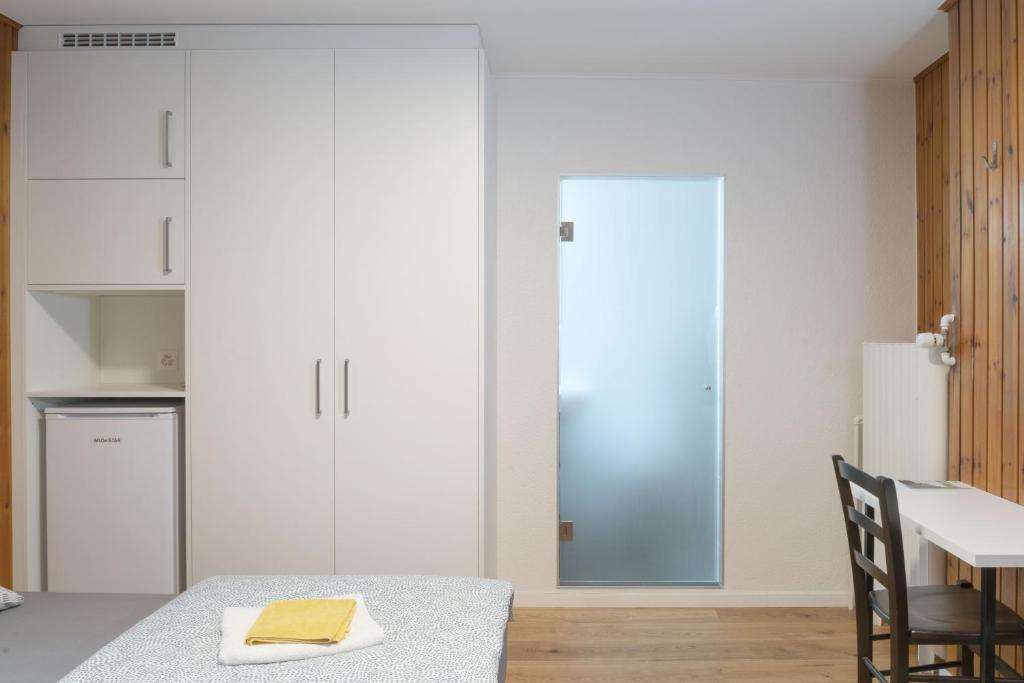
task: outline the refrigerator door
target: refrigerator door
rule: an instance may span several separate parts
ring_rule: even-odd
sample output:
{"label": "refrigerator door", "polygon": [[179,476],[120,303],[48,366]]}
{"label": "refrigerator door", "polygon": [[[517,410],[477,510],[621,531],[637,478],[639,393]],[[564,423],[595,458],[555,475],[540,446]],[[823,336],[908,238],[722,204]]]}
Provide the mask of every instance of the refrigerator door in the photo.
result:
{"label": "refrigerator door", "polygon": [[46,411],[46,533],[48,590],[62,592],[173,594],[179,590],[178,419],[175,409],[117,409],[113,412],[56,408]]}

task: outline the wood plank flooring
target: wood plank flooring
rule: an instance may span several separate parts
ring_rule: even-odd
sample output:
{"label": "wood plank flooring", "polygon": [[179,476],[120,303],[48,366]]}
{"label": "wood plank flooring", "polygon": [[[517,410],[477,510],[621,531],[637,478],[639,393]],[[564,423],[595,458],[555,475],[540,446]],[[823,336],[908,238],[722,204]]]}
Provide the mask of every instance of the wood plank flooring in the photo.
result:
{"label": "wood plank flooring", "polygon": [[[652,683],[692,681],[711,683],[756,682],[763,683],[802,683],[816,681],[855,681],[855,641],[853,613],[845,609],[766,608],[748,609],[618,609],[516,608],[509,632],[507,683]],[[875,648],[884,653],[887,642]]]}

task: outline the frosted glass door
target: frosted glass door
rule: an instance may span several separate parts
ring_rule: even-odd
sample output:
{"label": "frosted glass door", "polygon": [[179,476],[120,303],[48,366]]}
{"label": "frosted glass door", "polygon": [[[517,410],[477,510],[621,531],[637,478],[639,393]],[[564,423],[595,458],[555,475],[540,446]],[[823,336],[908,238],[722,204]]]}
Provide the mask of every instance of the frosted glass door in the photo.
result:
{"label": "frosted glass door", "polygon": [[559,398],[560,520],[572,523],[572,539],[560,541],[560,581],[562,585],[717,585],[720,581],[721,442],[721,264],[723,180],[717,177],[657,178],[564,177],[561,181],[561,221],[572,222],[572,240],[560,242],[560,325]]}

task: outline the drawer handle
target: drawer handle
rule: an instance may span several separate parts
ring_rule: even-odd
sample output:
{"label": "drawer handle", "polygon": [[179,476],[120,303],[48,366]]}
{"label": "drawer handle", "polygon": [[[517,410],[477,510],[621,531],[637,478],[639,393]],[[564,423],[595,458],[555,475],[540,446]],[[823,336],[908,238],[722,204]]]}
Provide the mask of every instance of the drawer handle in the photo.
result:
{"label": "drawer handle", "polygon": [[163,273],[167,275],[172,273],[171,256],[171,241],[172,217],[166,217],[164,220],[164,232],[163,236],[164,258]]}
{"label": "drawer handle", "polygon": [[173,167],[174,163],[174,127],[173,112],[168,109],[165,113],[165,161],[164,165],[168,168]]}

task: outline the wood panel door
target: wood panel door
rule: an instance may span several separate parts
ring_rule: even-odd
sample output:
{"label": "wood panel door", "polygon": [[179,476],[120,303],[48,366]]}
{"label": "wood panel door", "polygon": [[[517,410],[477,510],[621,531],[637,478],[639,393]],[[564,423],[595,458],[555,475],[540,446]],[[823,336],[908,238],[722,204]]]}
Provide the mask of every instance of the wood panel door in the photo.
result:
{"label": "wood panel door", "polygon": [[108,50],[33,52],[28,54],[28,177],[34,178],[184,178],[185,64],[185,53],[181,51]]}
{"label": "wood panel door", "polygon": [[475,50],[342,50],[337,52],[336,110],[337,348],[340,398],[337,417],[337,572],[342,573],[413,573],[474,575],[478,573],[480,295],[478,201],[478,56]]}
{"label": "wood panel door", "polygon": [[27,275],[29,284],[147,285],[184,283],[185,187],[183,180],[33,180],[27,182]]}
{"label": "wood panel door", "polygon": [[189,414],[191,429],[191,495],[192,581],[217,574],[331,574],[334,568],[333,394],[330,390],[333,373],[334,224],[333,219],[333,52],[313,50],[193,51],[191,93],[192,118],[191,177],[190,323]]}

